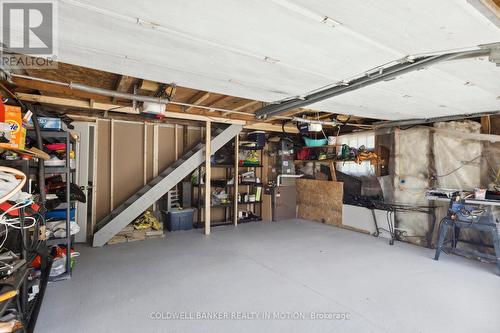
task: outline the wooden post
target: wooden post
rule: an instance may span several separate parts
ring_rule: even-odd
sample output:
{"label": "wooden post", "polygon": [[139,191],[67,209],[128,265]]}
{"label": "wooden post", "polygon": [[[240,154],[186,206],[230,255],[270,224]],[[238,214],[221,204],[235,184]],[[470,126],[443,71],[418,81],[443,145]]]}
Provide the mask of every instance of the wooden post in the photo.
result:
{"label": "wooden post", "polygon": [[148,123],[144,122],[143,127],[143,142],[144,140],[143,147],[143,185],[146,185],[147,181],[147,124]]}
{"label": "wooden post", "polygon": [[184,153],[188,151],[190,147],[188,147],[188,127],[187,125],[183,125],[183,151]]}
{"label": "wooden post", "polygon": [[110,121],[110,211],[114,211],[114,122],[112,118]]}
{"label": "wooden post", "polygon": [[159,127],[156,123],[153,128],[153,177],[159,176],[158,175],[158,167],[159,169],[158,160],[158,152],[159,152],[158,148],[159,142],[158,143],[159,137]]}
{"label": "wooden post", "polygon": [[178,125],[176,124],[174,124],[174,146],[175,160],[179,159],[179,152],[178,141],[179,143],[178,136]]}
{"label": "wooden post", "polygon": [[204,213],[205,225],[205,235],[210,235],[211,219],[211,215],[210,217],[211,209],[211,149],[211,122],[207,120],[206,124],[205,135],[205,194],[205,209]]}
{"label": "wooden post", "polygon": [[235,158],[234,165],[234,174],[233,172],[234,180],[234,191],[233,206],[234,210],[233,213],[234,225],[238,225],[238,203],[239,183],[238,179],[239,171],[238,165],[239,167],[239,135],[238,133],[235,137],[234,160]]}
{"label": "wooden post", "polygon": [[[159,125],[155,124],[153,127],[153,179],[154,177],[158,176],[159,170],[158,172],[159,166],[158,162],[159,160]],[[157,211],[157,202],[155,202],[152,207],[153,207],[153,211]]]}
{"label": "wooden post", "polygon": [[335,169],[335,162],[333,161],[329,161],[330,174],[331,174],[332,181],[337,181]]}
{"label": "wooden post", "polygon": [[486,134],[491,134],[491,119],[489,115],[487,116],[482,116],[481,119],[481,133]]}

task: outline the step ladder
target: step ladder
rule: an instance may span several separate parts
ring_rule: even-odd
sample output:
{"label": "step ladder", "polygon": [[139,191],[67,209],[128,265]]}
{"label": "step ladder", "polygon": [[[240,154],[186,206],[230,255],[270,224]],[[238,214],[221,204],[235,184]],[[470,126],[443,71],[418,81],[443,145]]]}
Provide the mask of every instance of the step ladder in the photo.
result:
{"label": "step ladder", "polygon": [[[93,246],[98,247],[102,246],[145,211],[205,161],[205,143],[201,142],[153,179],[103,219],[96,224],[96,230],[93,237]],[[212,138],[211,145],[212,155],[242,131],[242,125],[233,124],[223,130],[221,129],[216,130],[216,136]]]}

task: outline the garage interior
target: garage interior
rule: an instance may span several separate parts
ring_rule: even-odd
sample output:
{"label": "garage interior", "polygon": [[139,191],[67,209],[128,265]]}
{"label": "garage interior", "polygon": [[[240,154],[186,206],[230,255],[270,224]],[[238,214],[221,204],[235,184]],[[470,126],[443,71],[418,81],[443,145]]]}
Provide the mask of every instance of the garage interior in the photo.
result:
{"label": "garage interior", "polygon": [[500,328],[500,223],[500,9],[499,0],[346,1],[261,0],[204,2],[63,0],[50,2],[52,47],[50,55],[16,51],[13,41],[22,41],[27,27],[4,18],[0,79],[0,264],[0,332],[471,332],[497,332]]}

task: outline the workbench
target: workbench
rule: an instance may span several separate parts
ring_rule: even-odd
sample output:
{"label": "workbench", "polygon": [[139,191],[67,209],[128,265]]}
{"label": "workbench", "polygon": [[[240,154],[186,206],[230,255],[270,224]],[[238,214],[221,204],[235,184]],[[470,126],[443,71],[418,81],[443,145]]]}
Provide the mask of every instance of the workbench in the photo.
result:
{"label": "workbench", "polygon": [[[434,259],[439,260],[440,252],[446,250],[450,252],[468,257],[482,258],[497,264],[499,276],[500,274],[500,224],[492,213],[491,207],[496,206],[500,206],[500,200],[485,200],[461,198],[456,196],[450,198],[442,197],[427,196],[428,200],[447,201],[450,203],[447,215],[441,222],[439,230],[438,242]],[[493,246],[495,251],[495,255],[472,250],[457,249],[461,229],[466,229],[489,233],[491,235]],[[450,231],[451,239],[445,240]],[[445,245],[450,242],[450,246]]]}

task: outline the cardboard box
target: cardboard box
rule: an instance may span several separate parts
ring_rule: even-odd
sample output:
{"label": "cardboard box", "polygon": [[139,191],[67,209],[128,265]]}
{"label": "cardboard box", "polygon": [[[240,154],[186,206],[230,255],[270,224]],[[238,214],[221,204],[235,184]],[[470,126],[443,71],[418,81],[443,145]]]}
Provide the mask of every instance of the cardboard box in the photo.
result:
{"label": "cardboard box", "polygon": [[0,143],[10,143],[11,137],[11,129],[9,124],[1,122],[0,125]]}
{"label": "cardboard box", "polygon": [[[51,130],[58,131],[62,130],[62,121],[60,118],[48,117],[39,117],[38,120],[40,127],[40,129],[45,130]],[[34,126],[31,118],[26,126],[30,129],[34,129]]]}
{"label": "cardboard box", "polygon": [[[25,148],[26,130],[22,125],[22,116],[20,107],[14,106],[5,105],[2,112],[0,108],[0,122],[8,124],[10,128],[10,135],[9,142],[4,142],[0,142],[0,148],[10,148],[23,149]],[[3,131],[5,138],[7,138],[5,131]],[[4,140],[0,140],[1,141],[6,141]]]}

